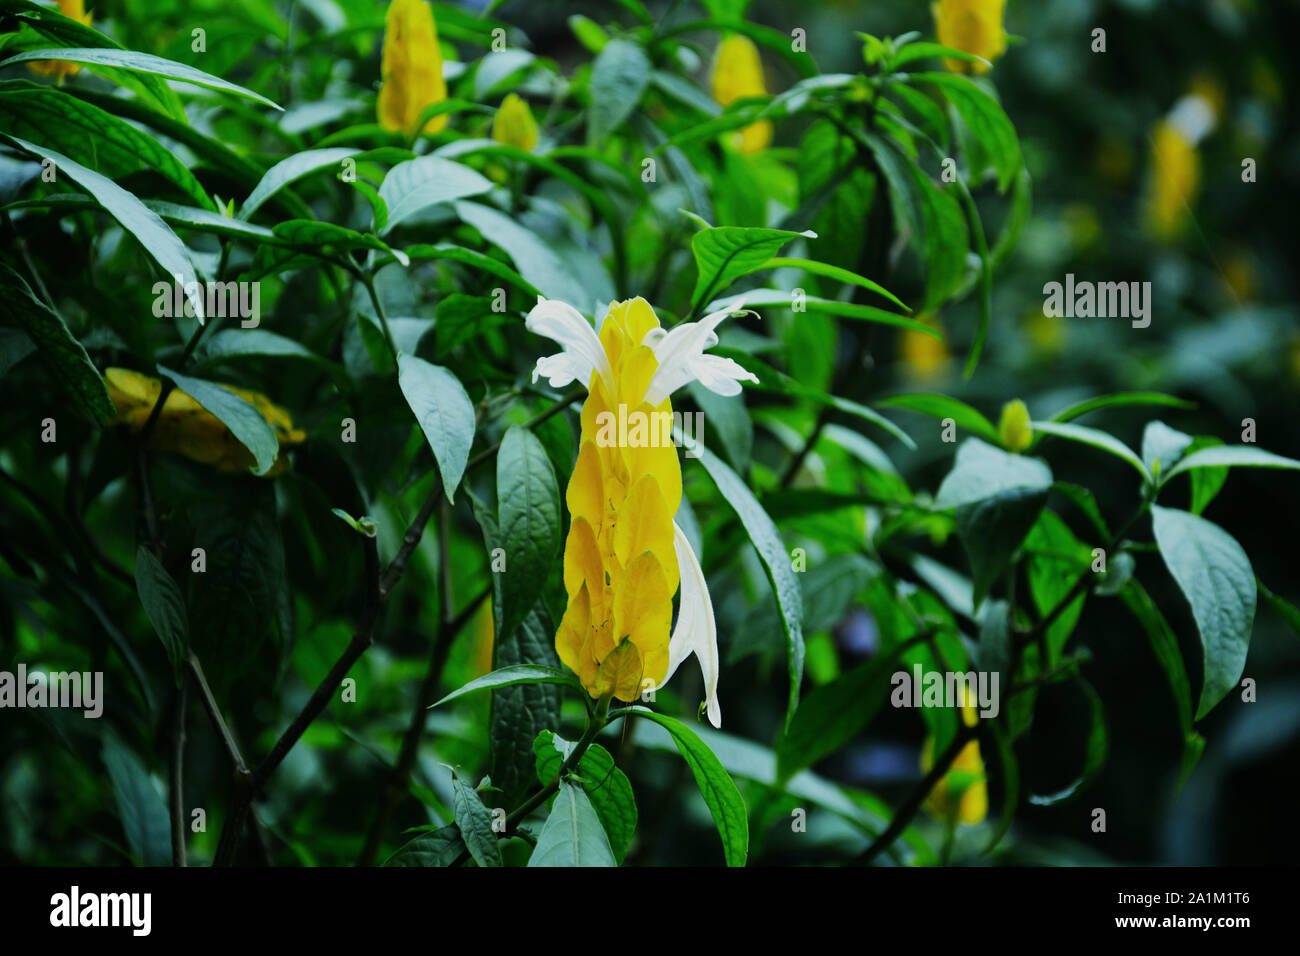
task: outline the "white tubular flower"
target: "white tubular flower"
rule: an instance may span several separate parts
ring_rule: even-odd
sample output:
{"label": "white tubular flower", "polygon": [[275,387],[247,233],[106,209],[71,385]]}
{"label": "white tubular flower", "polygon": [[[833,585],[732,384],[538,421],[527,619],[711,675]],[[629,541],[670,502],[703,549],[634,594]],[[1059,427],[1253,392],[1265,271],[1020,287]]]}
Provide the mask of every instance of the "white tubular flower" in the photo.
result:
{"label": "white tubular flower", "polygon": [[541,376],[546,376],[552,388],[561,388],[576,380],[585,388],[589,385],[592,372],[597,370],[605,382],[612,388],[613,376],[604,348],[591,324],[572,306],[557,300],[547,300],[539,296],[538,303],[525,318],[525,325],[528,330],[554,340],[562,346],[562,352],[538,359],[532,374],[534,383]]}
{"label": "white tubular flower", "polygon": [[743,301],[734,306],[708,315],[698,322],[681,323],[670,330],[652,329],[641,343],[653,349],[658,365],[647,390],[645,400],[655,406],[679,388],[693,381],[698,381],[706,388],[722,396],[734,396],[741,392],[740,380],[758,381],[757,377],[730,359],[703,354],[705,350],[717,344],[718,338],[714,330],[723,319],[743,310]]}
{"label": "white tubular flower", "polygon": [[708,719],[715,728],[721,728],[721,711],[717,696],[719,673],[719,658],[716,623],[706,580],[698,560],[688,540],[679,525],[674,521],[674,545],[681,574],[680,603],[677,621],[670,638],[668,671],[660,687],[671,678],[680,664],[692,653],[696,655],[704,678]]}

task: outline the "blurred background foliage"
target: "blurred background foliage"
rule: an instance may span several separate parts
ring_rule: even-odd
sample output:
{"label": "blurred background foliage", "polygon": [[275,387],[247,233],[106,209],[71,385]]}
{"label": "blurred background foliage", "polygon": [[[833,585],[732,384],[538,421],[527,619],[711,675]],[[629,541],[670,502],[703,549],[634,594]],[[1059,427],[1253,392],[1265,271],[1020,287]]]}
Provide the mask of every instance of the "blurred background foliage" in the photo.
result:
{"label": "blurred background foliage", "polygon": [[[1005,28],[1016,37],[990,76],[1018,134],[1033,187],[1032,216],[993,285],[992,331],[976,374],[961,375],[978,321],[976,295],[926,313],[945,341],[876,326],[862,368],[847,367],[865,327],[764,306],[762,325],[736,323],[721,344],[778,362],[801,383],[826,389],[838,375],[864,376],[873,396],[918,389],[958,396],[993,419],[1006,400],[1023,399],[1036,420],[1090,396],[1143,388],[1173,393],[1197,404],[1161,417],[1184,432],[1237,441],[1243,418],[1255,418],[1262,447],[1300,457],[1300,352],[1292,197],[1300,183],[1300,115],[1293,98],[1300,5],[1260,0],[1009,0]],[[244,359],[228,372],[291,410],[310,438],[275,484],[218,476],[180,457],[154,456],[155,487],[167,537],[240,554],[221,590],[190,593],[193,639],[246,752],[264,754],[349,641],[363,566],[355,535],[329,508],[372,515],[382,541],[397,541],[429,486],[430,455],[395,386],[321,397],[320,375],[270,359]],[[165,686],[134,685],[110,648],[126,644],[157,674],[163,658],[129,582],[92,593],[78,581],[93,568],[84,548],[55,593],[24,581],[25,549],[89,536],[116,565],[131,567],[138,533],[127,449],[61,414],[57,452],[31,440],[42,377],[20,362],[3,377],[4,522],[6,574],[0,666],[110,670],[108,715],[98,725],[61,710],[6,712],[0,723],[0,863],[121,863],[121,779],[165,778],[165,728],[118,714],[164,707]],[[1261,600],[1246,674],[1259,682],[1258,704],[1228,700],[1200,726],[1210,744],[1177,799],[1181,733],[1165,677],[1120,601],[1090,600],[1078,638],[1093,654],[1087,673],[1108,710],[1110,758],[1081,801],[1047,807],[1023,803],[992,863],[1265,863],[1294,857],[1294,768],[1300,756],[1300,645],[1276,611]],[[94,24],[128,47],[198,66],[286,104],[283,118],[229,97],[189,105],[192,125],[264,168],[291,151],[350,142],[348,133],[395,145],[373,129],[384,6],[371,0],[106,1],[93,6]],[[437,537],[430,529],[387,610],[382,637],[356,665],[357,703],[330,708],[291,752],[257,809],[275,863],[330,864],[354,861],[416,697],[441,615]],[[774,123],[772,146],[754,157],[712,148],[691,150],[698,183],[668,157],[673,177],[624,223],[629,257],[619,291],[656,290],[661,314],[685,315],[694,278],[684,206],[720,225],[781,225],[800,199],[802,150],[815,132],[806,116]],[[687,459],[685,470],[718,614],[728,736],[767,743],[777,734],[787,691],[780,617],[754,554]],[[437,317],[440,354],[455,352],[474,400],[492,394],[487,439],[544,408],[537,395],[511,391],[534,361],[485,306],[490,281],[467,291],[460,276],[441,266],[415,284],[380,273],[385,305],[414,335]],[[76,240],[66,220],[25,222],[25,240],[89,351],[106,357],[175,352],[128,315],[149,309],[154,274],[114,224],[97,237],[85,268],[61,268]],[[494,108],[509,88],[524,92],[547,135],[563,141],[576,121],[557,101],[553,73],[581,78],[592,60],[571,20],[635,22],[617,3],[506,2],[491,13],[547,65],[473,80],[475,99]],[[799,27],[822,74],[862,70],[862,33],[934,32],[927,5],[909,0],[753,1],[746,18],[786,36]],[[337,319],[370,306],[312,269],[265,276],[262,303],[268,327],[332,358],[357,379],[385,372],[364,324]],[[628,766],[643,821],[629,862],[717,863],[716,838],[683,764],[645,736]],[[822,806],[846,799],[873,812],[898,801],[918,775],[922,734],[916,714],[886,707],[854,742],[817,765]],[[1262,581],[1293,601],[1297,513],[1285,475],[1238,468],[1206,514],[1240,540]],[[811,812],[808,834],[790,832],[790,811],[813,800],[805,793],[777,794],[746,779],[754,863],[838,862],[858,854],[869,839],[841,813]],[[488,696],[432,712],[401,826],[445,821],[452,794],[446,765],[486,767]],[[865,585],[806,619],[809,687],[830,682],[879,649],[883,622]],[[1046,688],[1020,758],[1028,792],[1051,792],[1076,775],[1087,722],[1077,692]],[[750,395],[728,458],[755,486],[771,488],[817,413]],[[1153,323],[1044,317],[1043,285],[1071,274],[1095,281],[1151,281]],[[816,573],[820,559],[854,550],[867,520],[862,510],[775,517],[793,541],[816,542],[802,587],[809,605],[863,572],[840,561]],[[521,220],[548,238],[594,299],[609,299],[611,278],[574,230],[572,188],[549,178]],[[192,699],[185,804],[209,809],[208,832],[190,835],[194,859],[211,858],[230,776],[221,747]],[[1051,457],[1057,477],[1091,488],[1106,516],[1128,513],[1134,480],[1111,459],[1058,443]],[[936,489],[952,460],[935,421],[897,414],[919,447],[886,446],[908,487]],[[448,542],[457,608],[489,577],[482,538],[463,504]],[[1148,587],[1179,635],[1194,687],[1199,686],[1195,624],[1155,552],[1138,554]],[[833,488],[852,470],[852,432],[840,422],[800,464],[793,486]],[[441,685],[451,689],[492,667],[492,617],[482,611],[450,649]],[[447,61],[470,63],[485,52],[479,5],[435,6]],[[1158,150],[1160,124],[1190,95],[1212,113],[1212,126],[1187,154]],[[810,257],[851,266],[888,254],[849,215],[838,236],[863,247],[810,243]],[[563,417],[536,429],[562,479],[571,471],[575,430]],[[682,69],[704,90],[718,31],[692,33]],[[1098,424],[1136,448],[1150,410],[1114,408]],[[652,143],[674,124],[672,97],[651,101],[637,135]],[[767,90],[777,94],[802,78],[795,65],[762,47]],[[304,185],[303,194],[359,229],[364,205]],[[362,424],[365,453],[337,452],[337,421],[350,410]],[[491,109],[453,115],[448,135],[491,136]],[[222,201],[247,195],[250,183],[209,167],[202,181]],[[772,755],[708,737],[730,770]],[[953,859],[972,859],[994,821],[959,831]],[[694,673],[660,705],[687,714],[701,694]],[[1160,198],[1157,164],[1181,164],[1185,195]],[[916,302],[922,279],[904,263],[887,287]],[[935,527],[937,556],[961,567],[960,547]],[[683,23],[700,14],[669,0],[648,8]],[[728,412],[697,396],[713,429],[728,428]],[[5,167],[0,199],[11,201],[26,181]],[[1089,832],[1091,807],[1107,809],[1108,833]],[[206,27],[207,52],[191,52],[191,27]],[[980,196],[996,223],[1006,214],[996,197]],[[1242,183],[1245,157],[1257,161],[1258,182]],[[505,163],[484,173],[505,184],[515,172]],[[936,845],[943,827],[925,819],[917,824]],[[1106,53],[1091,52],[1095,28],[1106,30]],[[221,355],[199,350],[203,369],[219,367]],[[67,488],[71,522],[51,488]],[[277,516],[284,536],[261,533]],[[120,179],[146,187],[146,172]]]}

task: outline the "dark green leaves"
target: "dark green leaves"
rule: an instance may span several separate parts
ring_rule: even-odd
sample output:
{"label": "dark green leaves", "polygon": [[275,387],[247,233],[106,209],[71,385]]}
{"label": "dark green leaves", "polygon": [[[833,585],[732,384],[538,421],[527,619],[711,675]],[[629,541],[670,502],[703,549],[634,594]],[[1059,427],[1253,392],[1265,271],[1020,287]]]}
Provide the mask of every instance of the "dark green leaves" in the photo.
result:
{"label": "dark green leaves", "polygon": [[509,634],[523,620],[540,596],[559,549],[560,539],[560,497],[553,467],[543,445],[528,429],[514,425],[504,436],[497,459],[498,543],[505,549],[506,571],[498,572],[501,591],[500,633]]}
{"label": "dark green leaves", "polygon": [[997,173],[999,190],[1004,190],[1010,185],[1021,165],[1021,152],[1015,129],[998,102],[968,78],[957,75],[940,73],[921,73],[910,76],[912,82],[932,84],[938,88],[953,106],[985,152]]}
{"label": "dark green leaves", "polygon": [[1197,721],[1206,715],[1235,685],[1244,670],[1256,606],[1257,593],[1254,574],[1246,554],[1235,540],[1215,524],[1184,511],[1153,506],[1152,511],[1155,539],[1166,565],[1190,604],[1198,629],[1204,654],[1204,681],[1196,713]]}
{"label": "dark green leaves", "polygon": [[158,369],[160,374],[173,380],[177,386],[223,423],[254,457],[256,474],[264,474],[275,463],[279,447],[275,432],[258,411],[248,402],[217,384],[182,375],[160,365]]}
{"label": "dark green leaves", "polygon": [[0,285],[3,289],[8,315],[35,345],[42,359],[90,420],[100,426],[108,424],[114,417],[116,412],[103,379],[79,341],[73,337],[60,316],[35,297],[24,279],[6,265],[0,262]]}
{"label": "dark green leaves", "polygon": [[[588,748],[569,775],[572,782],[580,783],[589,798],[607,836],[616,862],[622,864],[636,829],[638,816],[632,787],[626,775],[615,766],[614,759],[605,748],[593,743]],[[575,745],[546,730],[537,736],[532,745],[535,762],[536,779],[544,785],[551,784]]]}
{"label": "dark green leaves", "polygon": [[552,683],[566,685],[585,693],[581,684],[574,675],[567,671],[536,665],[514,665],[501,668],[468,683],[434,703],[431,707],[437,707],[463,696],[477,691],[520,684]]}
{"label": "dark green leaves", "polygon": [[[532,783],[534,774],[533,741],[546,728],[560,725],[560,688],[550,682],[499,687],[493,691],[489,729],[492,755],[491,774],[494,785],[499,788],[505,806],[515,806],[524,798]],[[494,668],[522,665],[558,666],[554,649],[555,627],[543,604],[539,602],[521,624],[511,632],[497,632],[493,649]]]}
{"label": "dark green leaves", "polygon": [[464,783],[457,774],[453,771],[453,815],[463,841],[471,856],[480,867],[500,867],[502,863],[497,834],[493,829],[492,813],[483,803],[476,792]]}
{"label": "dark green leaves", "polygon": [[135,753],[125,747],[115,734],[110,733],[105,739],[102,750],[102,758],[107,769],[130,851],[137,861],[146,866],[167,866],[171,861],[171,843],[168,828],[168,810],[150,775]]}
{"label": "dark green leaves", "polygon": [[778,229],[730,227],[703,228],[692,237],[692,248],[697,266],[698,274],[692,300],[692,314],[699,314],[705,305],[724,290],[736,279],[764,266],[783,246],[804,234]]}
{"label": "dark green leaves", "polygon": [[597,814],[583,789],[566,781],[562,781],[550,813],[538,836],[537,844],[529,860],[528,867],[611,867],[617,865],[608,839]]}
{"label": "dark green leaves", "polygon": [[387,223],[382,232],[390,230],[408,218],[431,206],[487,192],[492,188],[492,183],[475,171],[457,162],[432,156],[422,156],[396,165],[387,175],[380,186],[379,195],[387,206]]}
{"label": "dark green leaves", "polygon": [[355,155],[359,150],[348,148],[327,148],[304,151],[293,155],[277,163],[266,172],[245,201],[239,212],[239,219],[247,220],[268,200],[278,191],[296,180],[321,169],[336,166],[346,159]]}
{"label": "dark green leaves", "polygon": [[639,45],[625,39],[613,39],[603,46],[593,65],[590,83],[591,104],[588,127],[589,141],[598,146],[603,144],[606,138],[621,125],[636,107],[650,79],[652,66],[645,52]]}
{"label": "dark green leaves", "polygon": [[139,51],[102,48],[94,49],[53,48],[22,52],[5,60],[3,65],[42,60],[61,60],[155,75],[241,96],[278,110],[280,106],[257,93],[187,65]]}
{"label": "dark green leaves", "polygon": [[676,719],[636,706],[627,709],[627,713],[655,722],[667,730],[694,775],[699,791],[710,811],[723,843],[725,859],[728,866],[744,866],[747,858],[749,841],[748,816],[743,798],[731,777],[713,752],[690,728]]}
{"label": "dark green leaves", "polygon": [[400,387],[435,456],[447,498],[451,501],[464,473],[475,430],[475,414],[473,405],[459,380],[447,369],[427,362],[412,355],[402,354],[398,358]]}
{"label": "dark green leaves", "polygon": [[148,547],[141,545],[137,552],[135,575],[139,597],[152,626],[162,643],[172,666],[174,680],[178,687],[182,685],[184,664],[188,648],[188,622],[183,598],[175,582],[165,568]]}
{"label": "dark green leaves", "polygon": [[[52,161],[59,175],[66,175],[81,186],[130,233],[135,237],[169,277],[176,277],[188,288],[199,289],[196,273],[187,248],[158,215],[143,205],[139,199],[104,176],[51,149],[37,145],[16,137],[7,137],[28,152]],[[190,300],[200,321],[204,318],[202,297],[196,294]]]}
{"label": "dark green leaves", "polygon": [[773,589],[780,612],[787,641],[790,687],[786,719],[787,726],[792,719],[798,704],[804,661],[804,642],[802,630],[802,596],[790,559],[776,526],[745,483],[717,457],[701,446],[695,445],[694,449],[724,498],[735,511],[760,556]]}

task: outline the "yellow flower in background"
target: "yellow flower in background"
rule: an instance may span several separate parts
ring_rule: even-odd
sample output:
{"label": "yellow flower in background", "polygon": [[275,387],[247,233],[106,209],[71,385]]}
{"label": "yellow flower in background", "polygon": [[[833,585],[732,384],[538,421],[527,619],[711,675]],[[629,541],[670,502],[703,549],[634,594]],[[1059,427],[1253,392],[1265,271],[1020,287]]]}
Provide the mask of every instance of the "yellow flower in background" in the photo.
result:
{"label": "yellow flower in background", "polygon": [[[978,824],[985,819],[988,809],[987,782],[984,767],[977,740],[971,740],[961,750],[949,770],[929,794],[924,807],[936,817],[966,824]],[[962,719],[966,726],[974,726],[978,719],[975,708],[967,692],[961,708]],[[927,738],[922,751],[922,772],[927,773],[933,765],[933,738]]]}
{"label": "yellow flower in background", "polygon": [[539,137],[538,128],[527,102],[514,93],[509,93],[502,102],[494,117],[492,127],[492,139],[498,142],[517,147],[526,151],[531,151],[536,147]]}
{"label": "yellow flower in background", "polygon": [[[739,99],[767,94],[759,52],[752,41],[740,34],[732,34],[723,39],[716,52],[711,75],[711,87],[714,100],[724,107]],[[731,142],[741,153],[750,154],[764,150],[770,143],[772,136],[772,124],[765,120],[761,120],[745,127],[732,134]]]}
{"label": "yellow flower in background", "polygon": [[[992,63],[1004,52],[1006,35],[1002,25],[1005,0],[937,0],[932,6],[938,42],[945,46],[980,57]],[[964,72],[987,73],[991,67],[979,62],[945,59],[945,65],[950,72]]]}
{"label": "yellow flower in background", "polygon": [[[950,358],[950,354],[944,340],[912,329],[904,329],[900,339],[900,357],[910,376],[920,381],[931,381],[941,377],[946,370]],[[923,316],[917,320],[942,332],[942,328],[936,316]]]}
{"label": "yellow flower in background", "polygon": [[[52,60],[34,61],[28,64],[31,71],[39,75],[52,76],[59,79],[74,75],[81,70],[80,64],[66,61]],[[59,12],[69,18],[77,21],[86,26],[91,26],[92,14],[85,12],[83,0],[58,0]]]}
{"label": "yellow flower in background", "polygon": [[[255,464],[253,456],[223,423],[187,394],[175,387],[168,395],[150,436],[150,447],[179,453],[192,460],[230,472],[248,472]],[[140,433],[149,418],[163,386],[160,380],[124,368],[107,368],[104,378],[117,413],[114,423],[127,426],[132,433]],[[290,414],[260,393],[225,385],[220,386],[253,405],[275,432],[281,448],[302,443],[306,436],[302,430],[295,429]],[[264,477],[280,474],[289,467],[288,457],[281,453]]]}
{"label": "yellow flower in background", "polygon": [[432,134],[441,131],[447,124],[447,115],[436,116],[425,124],[422,131],[417,129],[421,114],[428,106],[445,101],[447,95],[443,72],[443,62],[431,6],[423,0],[393,0],[387,12],[381,69],[383,82],[378,99],[378,115],[381,126],[388,131],[401,131],[412,138],[422,132]]}
{"label": "yellow flower in background", "polygon": [[1019,453],[1029,446],[1033,436],[1028,409],[1022,400],[1016,399],[1005,404],[1002,409],[998,427],[999,438],[1004,448],[1014,453]]}
{"label": "yellow flower in background", "polygon": [[[719,665],[715,620],[708,588],[698,558],[674,517],[682,500],[681,471],[671,433],[671,393],[694,380],[721,396],[739,395],[741,379],[758,380],[733,361],[703,353],[717,343],[716,326],[739,306],[664,330],[650,305],[642,298],[611,304],[598,334],[582,315],[564,302],[540,299],[525,320],[528,330],[559,342],[562,352],[538,359],[532,377],[545,376],[555,389],[576,381],[587,383],[588,397],[582,409],[579,451],[565,497],[572,519],[564,553],[563,578],[569,601],[556,636],[556,652],[594,698],[614,697],[629,702],[665,683],[690,653],[697,655],[704,677],[708,718],[716,728],[722,724],[717,692]],[[681,584],[677,624],[672,629],[672,599]]]}
{"label": "yellow flower in background", "polygon": [[1065,342],[1064,325],[1060,319],[1047,316],[1040,305],[1033,308],[1026,313],[1023,320],[1024,331],[1035,350],[1045,356],[1053,356],[1060,352]]}
{"label": "yellow flower in background", "polygon": [[1151,154],[1151,184],[1146,211],[1148,228],[1157,238],[1170,239],[1177,237],[1185,228],[1190,214],[1190,205],[1195,199],[1200,180],[1200,161],[1194,144],[1172,120],[1162,120],[1153,132]]}

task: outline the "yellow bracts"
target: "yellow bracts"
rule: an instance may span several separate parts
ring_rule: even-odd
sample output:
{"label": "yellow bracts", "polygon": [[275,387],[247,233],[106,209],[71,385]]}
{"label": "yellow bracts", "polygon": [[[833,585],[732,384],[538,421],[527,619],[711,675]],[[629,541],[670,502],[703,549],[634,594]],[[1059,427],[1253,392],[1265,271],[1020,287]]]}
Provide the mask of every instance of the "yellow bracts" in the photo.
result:
{"label": "yellow bracts", "polygon": [[[714,100],[725,107],[740,98],[767,95],[759,53],[753,42],[743,35],[733,34],[723,39],[716,52],[711,75],[711,87]],[[760,120],[741,129],[732,135],[732,143],[741,153],[750,154],[761,151],[769,145],[772,137],[772,124],[765,120]]]}
{"label": "yellow bracts", "polygon": [[[1006,35],[1003,26],[1004,0],[937,0],[932,6],[938,42],[945,46],[980,57],[992,63],[1005,51]],[[990,68],[983,63],[945,58],[945,66],[952,72],[987,73]]]}
{"label": "yellow bracts", "polygon": [[434,117],[425,123],[422,130],[418,128],[421,115],[428,106],[447,100],[447,93],[443,73],[443,61],[432,10],[425,0],[394,0],[388,9],[381,67],[383,84],[378,97],[378,116],[381,127],[390,131],[402,131],[410,138],[422,133],[436,134],[446,126],[447,115]]}
{"label": "yellow bracts", "polygon": [[637,447],[611,438],[610,422],[621,417],[647,422],[671,420],[671,401],[667,397],[656,407],[644,402],[644,394],[658,366],[653,349],[641,342],[660,324],[648,302],[640,298],[612,305],[598,337],[612,372],[612,389],[598,370],[592,374],[582,413],[579,455],[565,496],[572,519],[564,554],[564,582],[569,601],[555,640],[560,659],[575,672],[593,698],[610,695],[627,702],[663,682],[668,672],[672,599],[679,586],[679,568],[674,546],[673,518],[681,501],[683,479],[670,428],[652,428],[646,433],[656,440]]}

